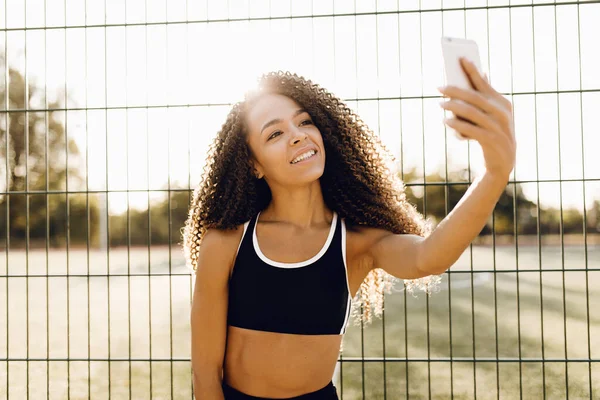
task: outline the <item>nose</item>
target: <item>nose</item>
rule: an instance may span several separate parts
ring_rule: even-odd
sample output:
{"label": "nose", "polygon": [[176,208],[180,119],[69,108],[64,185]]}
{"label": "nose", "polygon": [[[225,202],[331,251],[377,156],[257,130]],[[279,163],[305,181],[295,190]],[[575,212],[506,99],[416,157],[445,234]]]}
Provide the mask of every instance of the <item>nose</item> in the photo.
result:
{"label": "nose", "polygon": [[308,137],[307,133],[301,129],[297,127],[296,127],[292,130],[292,134],[291,138],[292,144],[296,144],[305,139]]}

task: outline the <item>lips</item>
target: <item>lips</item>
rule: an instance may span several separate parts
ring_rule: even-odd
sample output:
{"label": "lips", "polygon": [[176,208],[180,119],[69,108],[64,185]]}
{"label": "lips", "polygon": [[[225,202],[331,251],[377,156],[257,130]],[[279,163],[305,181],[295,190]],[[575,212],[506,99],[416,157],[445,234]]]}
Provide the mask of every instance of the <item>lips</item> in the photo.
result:
{"label": "lips", "polygon": [[315,151],[311,151],[309,150],[310,153],[304,153],[308,155],[304,156],[301,156],[301,157],[298,161],[290,163],[292,164],[290,165],[296,165],[304,162],[307,161],[315,156],[316,156],[317,152]]}
{"label": "lips", "polygon": [[299,156],[311,150],[314,150],[316,154],[317,152],[318,154],[318,149],[314,146],[308,146],[298,151],[292,156],[290,160],[290,165],[294,159],[295,160],[298,156]]}

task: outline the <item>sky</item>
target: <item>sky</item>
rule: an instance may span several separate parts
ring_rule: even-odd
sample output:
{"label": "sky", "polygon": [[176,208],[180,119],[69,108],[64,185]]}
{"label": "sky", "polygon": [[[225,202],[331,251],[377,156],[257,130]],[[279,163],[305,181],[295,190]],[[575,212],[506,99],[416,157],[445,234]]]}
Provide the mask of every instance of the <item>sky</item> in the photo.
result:
{"label": "sky", "polygon": [[[8,45],[8,63],[48,88],[50,97],[68,89],[68,108],[82,108],[66,113],[67,135],[75,139],[83,153],[83,170],[87,156],[89,189],[111,191],[193,187],[198,183],[206,150],[225,119],[230,104],[240,99],[262,73],[274,70],[289,70],[312,80],[345,100],[376,133],[406,170],[415,167],[428,175],[448,165],[450,170],[470,166],[475,173],[482,172],[483,160],[478,143],[459,141],[443,125],[437,89],[443,82],[441,36],[467,37],[478,42],[484,70],[495,88],[513,99],[518,150],[513,180],[576,180],[563,183],[562,198],[557,182],[539,184],[540,202],[544,207],[583,207],[582,177],[600,179],[600,158],[595,154],[600,145],[596,116],[600,103],[600,54],[597,43],[600,32],[600,4],[570,5],[436,11],[440,8],[486,6],[486,1],[422,1],[432,11],[418,12],[420,2],[403,0],[400,14],[397,1],[280,1],[163,1],[80,1],[22,0],[0,0],[0,26],[11,30],[0,32],[0,46]],[[110,211],[116,213],[126,210],[126,193],[111,193]],[[131,207],[146,208],[148,195],[144,192],[129,193]],[[600,197],[600,182],[586,183],[586,204]],[[524,193],[535,201],[539,185],[524,183]],[[226,19],[301,16],[317,17],[230,21]],[[489,6],[506,6],[509,1],[488,1]]]}

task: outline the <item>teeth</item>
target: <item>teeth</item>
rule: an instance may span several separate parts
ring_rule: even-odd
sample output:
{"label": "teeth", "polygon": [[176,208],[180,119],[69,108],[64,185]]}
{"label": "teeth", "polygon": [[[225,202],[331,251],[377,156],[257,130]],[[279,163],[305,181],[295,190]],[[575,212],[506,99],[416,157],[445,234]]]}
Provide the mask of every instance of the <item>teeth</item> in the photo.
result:
{"label": "teeth", "polygon": [[294,164],[310,157],[317,153],[316,152],[315,150],[311,150],[305,153],[304,153],[292,161],[292,164]]}

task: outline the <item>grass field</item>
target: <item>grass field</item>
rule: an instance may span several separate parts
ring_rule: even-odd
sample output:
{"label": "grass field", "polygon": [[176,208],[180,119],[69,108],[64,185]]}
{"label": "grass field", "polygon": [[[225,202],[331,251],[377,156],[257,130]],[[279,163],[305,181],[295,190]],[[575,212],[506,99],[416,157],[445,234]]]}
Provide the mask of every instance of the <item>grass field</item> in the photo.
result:
{"label": "grass field", "polygon": [[[589,291],[586,295],[585,253],[583,246],[566,246],[563,254],[560,246],[527,246],[518,247],[518,258],[514,246],[474,246],[451,269],[454,273],[444,275],[439,292],[428,297],[420,292],[414,297],[399,290],[386,297],[385,321],[379,319],[364,328],[352,324],[345,338],[337,386],[345,399],[376,399],[428,398],[485,399],[545,398],[556,399],[570,399],[600,398],[600,289],[600,245],[589,246],[587,252]],[[92,250],[88,256],[85,250],[60,251],[15,251],[0,254],[0,275],[14,277],[0,279],[0,399],[43,399],[107,399],[163,399],[192,399],[189,355],[189,309],[191,281],[178,248],[154,248],[113,249],[109,252]],[[577,361],[592,357],[593,363]],[[590,395],[590,374],[594,393]],[[384,357],[401,359],[380,361]],[[571,362],[553,361],[566,358]]]}

